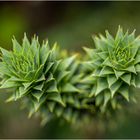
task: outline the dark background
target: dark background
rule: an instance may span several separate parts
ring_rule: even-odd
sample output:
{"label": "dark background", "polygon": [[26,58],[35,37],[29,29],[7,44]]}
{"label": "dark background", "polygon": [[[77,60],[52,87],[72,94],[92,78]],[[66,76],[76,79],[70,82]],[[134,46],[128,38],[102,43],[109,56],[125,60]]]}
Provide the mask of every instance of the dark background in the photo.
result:
{"label": "dark background", "polygon": [[[136,31],[137,36],[140,32],[140,2],[73,2],[50,2],[40,2],[42,1],[34,2],[0,2],[0,46],[5,47],[3,48],[11,49],[12,47],[11,39],[13,35],[21,42],[24,32],[27,32],[28,37],[32,37],[35,33],[38,35],[40,40],[49,38],[50,45],[57,41],[61,48],[76,52],[81,52],[83,46],[92,47],[94,46],[91,36],[94,34],[100,33],[104,34],[104,32],[107,28],[114,36],[119,24],[124,28],[124,30],[128,29],[131,31],[134,29],[138,30]],[[140,138],[140,111],[139,104],[133,108],[130,108],[130,113],[118,114],[118,118],[117,121],[114,121],[115,116],[112,116],[112,121],[111,125],[105,122],[95,122],[90,124],[90,125],[77,130],[74,125],[72,128],[68,123],[60,124],[58,120],[53,121],[49,123],[44,127],[41,127],[39,123],[41,121],[36,118],[28,119],[26,110],[21,111],[19,103],[12,103],[6,104],[4,101],[8,95],[6,91],[0,90],[0,138]]]}

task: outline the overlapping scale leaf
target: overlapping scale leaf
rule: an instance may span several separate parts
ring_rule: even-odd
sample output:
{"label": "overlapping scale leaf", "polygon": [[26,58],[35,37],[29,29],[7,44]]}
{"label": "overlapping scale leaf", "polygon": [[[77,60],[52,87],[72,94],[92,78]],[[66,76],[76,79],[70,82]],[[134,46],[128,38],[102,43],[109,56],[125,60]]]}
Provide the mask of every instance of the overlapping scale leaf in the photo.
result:
{"label": "overlapping scale leaf", "polygon": [[[85,48],[84,49],[89,57],[84,63],[83,61],[83,69],[86,69],[86,72],[85,77],[91,77],[91,76],[96,79],[96,82],[90,83],[89,82],[89,87],[90,91],[88,90],[90,94],[89,95],[90,97],[94,99],[95,97],[95,104],[100,107],[101,111],[104,111],[105,106],[110,105],[113,107],[111,108],[120,107],[121,103],[119,98],[125,102],[129,101],[133,98],[134,99],[135,94],[131,92],[131,88],[138,88],[139,86],[140,80],[139,75],[140,71],[139,67],[140,63],[140,37],[135,37],[135,31],[129,34],[128,31],[125,34],[120,26],[119,27],[115,38],[108,33],[110,32],[106,31],[106,38],[102,35],[97,36],[93,37],[95,44],[95,49],[91,49]],[[93,93],[93,89],[94,87],[94,91]]]}

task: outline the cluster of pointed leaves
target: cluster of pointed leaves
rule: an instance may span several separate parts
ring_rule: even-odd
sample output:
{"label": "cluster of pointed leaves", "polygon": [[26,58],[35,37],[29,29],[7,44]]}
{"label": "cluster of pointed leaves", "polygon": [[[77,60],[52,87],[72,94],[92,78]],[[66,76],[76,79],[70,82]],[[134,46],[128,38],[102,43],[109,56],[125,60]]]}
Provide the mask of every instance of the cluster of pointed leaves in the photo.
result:
{"label": "cluster of pointed leaves", "polygon": [[104,112],[108,108],[114,109],[118,107],[122,104],[130,100],[135,101],[135,95],[132,88],[139,88],[140,86],[140,37],[135,38],[135,31],[130,34],[128,32],[124,33],[120,26],[114,39],[106,30],[106,38],[102,35],[94,37],[95,45],[95,49],[84,48],[87,53],[88,60],[81,62],[76,59],[76,55],[69,57],[65,51],[60,51],[55,43],[51,49],[47,41],[40,44],[37,37],[34,37],[30,43],[25,34],[22,44],[19,44],[14,37],[13,40],[13,51],[9,51],[1,48],[0,76],[1,78],[0,88],[12,88],[13,94],[7,100],[7,102],[21,99],[22,105],[25,108],[29,109],[29,117],[35,113],[42,117],[42,124],[44,124],[51,119],[55,117],[61,117],[68,121],[73,122],[81,121],[84,118],[90,118],[94,115],[98,114],[99,109]]}
{"label": "cluster of pointed leaves", "polygon": [[[89,113],[90,107],[88,104],[88,96],[83,93],[79,83],[83,75],[84,74],[80,74],[80,66],[79,62],[76,61],[73,56],[69,58],[65,58],[61,66],[67,66],[65,67],[69,74],[61,81],[61,85],[58,87],[62,88],[64,83],[64,89],[60,91],[61,93],[61,97],[65,105],[66,106],[63,106],[57,103],[52,101],[48,102],[45,102],[39,110],[38,114],[44,119],[42,119],[42,123],[43,125],[51,119],[55,117],[56,116],[60,118],[60,117],[69,122],[74,123],[80,122],[84,118],[86,117],[89,118],[90,112]],[[49,110],[46,110],[46,106],[48,106]]]}
{"label": "cluster of pointed leaves", "polygon": [[[81,79],[83,75],[84,74],[79,74],[80,68],[80,63],[75,60],[75,56],[71,56],[73,57],[67,57],[62,59],[60,66],[61,67],[54,76],[56,76],[63,73],[62,68],[63,66],[63,71],[64,69],[67,73],[63,78],[59,84],[58,82],[58,86],[57,86],[61,96],[62,102],[63,100],[64,105],[59,104],[59,102],[55,102],[50,100],[45,100],[37,112],[37,115],[41,117],[42,119],[42,120],[41,124],[44,125],[45,124],[52,119],[57,117],[58,118],[62,118],[67,121],[73,123],[83,120],[83,118],[89,118],[90,112],[87,112],[90,110],[90,106],[88,104],[88,99],[85,94],[82,93],[79,82]],[[32,108],[32,105],[29,98],[24,99],[26,100],[22,100],[26,108],[27,103],[28,104],[28,108],[30,106]],[[29,116],[33,114],[31,113],[34,113],[32,109],[29,109],[31,112],[30,111]],[[83,113],[84,111],[84,115]]]}
{"label": "cluster of pointed leaves", "polygon": [[43,42],[41,46],[37,37],[34,37],[31,42],[27,38],[25,34],[21,46],[14,37],[12,41],[13,43],[13,51],[8,51],[2,48],[1,47],[1,52],[0,72],[2,80],[0,88],[12,88],[14,92],[7,101],[7,102],[11,101],[15,101],[21,98],[22,107],[29,109],[29,118],[32,114],[37,113],[43,118],[42,123],[46,123],[47,121],[55,116],[62,117],[68,121],[74,122],[80,115],[81,111],[87,108],[87,102],[85,98],[83,98],[84,94],[80,94],[80,90],[78,82],[79,82],[82,75],[79,74],[79,68],[80,70],[79,64],[75,59],[76,55],[69,57],[68,56],[64,57],[59,57],[65,55],[59,51],[57,44],[54,44],[51,50],[47,42]]}
{"label": "cluster of pointed leaves", "polygon": [[104,35],[99,35],[99,37],[95,36],[94,39],[95,45],[95,49],[84,48],[88,56],[89,57],[87,61],[83,63],[83,68],[84,66],[90,76],[85,76],[87,80],[93,81],[93,83],[89,82],[90,88],[90,92],[89,97],[93,97],[95,100],[96,107],[98,105],[103,112],[108,104],[113,108],[121,107],[120,103],[121,103],[122,100],[127,103],[129,101],[135,101],[135,95],[133,91],[133,88],[139,88],[140,86],[140,37],[135,37],[135,31],[129,34],[128,31],[125,34],[120,26],[115,37],[111,36],[107,30],[106,33],[106,37],[102,36]]}

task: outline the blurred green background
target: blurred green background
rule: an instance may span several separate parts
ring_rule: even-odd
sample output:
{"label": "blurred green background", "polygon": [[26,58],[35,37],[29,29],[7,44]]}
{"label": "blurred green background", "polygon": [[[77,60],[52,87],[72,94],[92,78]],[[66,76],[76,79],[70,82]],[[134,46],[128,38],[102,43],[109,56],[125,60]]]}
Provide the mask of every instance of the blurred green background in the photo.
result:
{"label": "blurred green background", "polygon": [[[131,31],[135,28],[137,30],[136,35],[140,34],[140,2],[73,2],[40,2],[42,1],[34,2],[0,2],[0,46],[5,47],[3,48],[11,49],[12,47],[11,39],[13,35],[21,42],[23,35],[25,31],[29,37],[37,34],[40,38],[40,40],[49,38],[50,45],[57,41],[61,48],[77,52],[81,52],[84,45],[88,47],[93,46],[91,35],[99,33],[103,33],[107,29],[114,35],[119,25],[121,25],[125,30],[128,29]],[[40,127],[40,120],[36,118],[28,119],[26,110],[20,110],[20,106],[17,102],[5,104],[5,100],[7,96],[7,92],[0,90],[0,138],[140,138],[140,109],[139,104],[133,106],[129,109],[129,113],[125,111],[112,117],[111,123],[99,121],[94,121],[89,125],[76,130],[76,126],[71,126],[66,123],[60,124],[58,119],[50,122],[44,127]]]}

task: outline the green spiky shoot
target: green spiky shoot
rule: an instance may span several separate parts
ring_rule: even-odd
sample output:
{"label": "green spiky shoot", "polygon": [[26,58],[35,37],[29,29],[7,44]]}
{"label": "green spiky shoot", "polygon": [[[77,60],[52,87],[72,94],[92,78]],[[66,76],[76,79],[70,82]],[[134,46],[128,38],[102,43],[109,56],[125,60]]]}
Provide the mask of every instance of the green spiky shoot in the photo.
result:
{"label": "green spiky shoot", "polygon": [[96,37],[93,37],[95,44],[96,49],[91,49],[85,48],[85,50],[88,54],[89,58],[88,62],[83,63],[83,66],[86,66],[89,70],[91,74],[96,80],[96,85],[94,82],[93,84],[92,89],[89,96],[92,97],[96,97],[95,101],[97,105],[104,109],[106,107],[107,103],[112,105],[113,109],[120,106],[120,100],[121,98],[127,100],[127,101],[131,100],[135,101],[134,94],[131,90],[133,88],[139,87],[140,75],[140,38],[139,36],[135,38],[135,31],[134,31],[130,34],[129,35],[128,30],[125,34],[120,26],[117,33],[115,37],[111,36],[107,30],[106,33],[106,37],[102,36],[104,35],[99,35],[100,37],[94,36]]}

